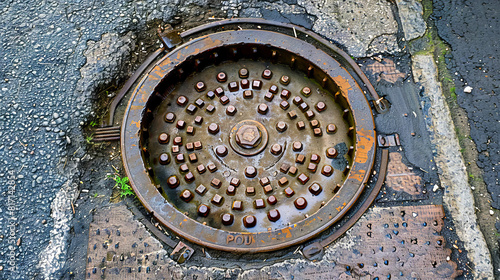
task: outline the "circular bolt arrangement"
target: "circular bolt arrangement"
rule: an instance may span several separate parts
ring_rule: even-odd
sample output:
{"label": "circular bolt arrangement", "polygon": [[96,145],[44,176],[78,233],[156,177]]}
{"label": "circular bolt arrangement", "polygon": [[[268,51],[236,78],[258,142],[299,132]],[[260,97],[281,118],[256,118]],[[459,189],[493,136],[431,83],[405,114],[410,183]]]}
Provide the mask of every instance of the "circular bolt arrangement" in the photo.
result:
{"label": "circular bolt arrangement", "polygon": [[[124,119],[122,145],[125,169],[138,196],[147,209],[164,225],[189,240],[211,248],[237,252],[257,252],[275,250],[303,242],[340,220],[344,212],[336,209],[350,208],[363,188],[373,161],[375,144],[372,117],[369,105],[355,81],[335,60],[313,46],[296,38],[274,32],[250,30],[239,30],[228,34],[223,32],[206,35],[217,45],[206,45],[201,40],[186,41],[186,49],[175,49],[167,55],[171,63],[158,62],[157,72],[148,74],[135,92]],[[290,231],[292,238],[284,240],[280,234]],[[334,77],[327,76],[333,68],[336,73]],[[335,93],[348,87],[350,92]],[[322,61],[318,66],[307,61]],[[250,238],[242,241],[240,233]],[[194,70],[194,60],[200,66]],[[346,152],[342,147],[354,147]],[[259,38],[258,43],[250,38]],[[358,151],[362,155],[356,160]]]}

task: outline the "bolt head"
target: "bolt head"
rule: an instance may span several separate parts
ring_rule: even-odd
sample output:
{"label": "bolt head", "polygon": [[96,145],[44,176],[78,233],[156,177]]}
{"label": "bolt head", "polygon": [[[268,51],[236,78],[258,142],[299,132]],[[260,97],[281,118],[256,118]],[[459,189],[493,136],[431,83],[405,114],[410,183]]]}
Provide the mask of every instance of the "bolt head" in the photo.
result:
{"label": "bolt head", "polygon": [[254,125],[244,125],[240,127],[236,133],[236,143],[240,146],[244,148],[249,149],[256,147],[260,142],[262,137],[262,134],[258,127]]}

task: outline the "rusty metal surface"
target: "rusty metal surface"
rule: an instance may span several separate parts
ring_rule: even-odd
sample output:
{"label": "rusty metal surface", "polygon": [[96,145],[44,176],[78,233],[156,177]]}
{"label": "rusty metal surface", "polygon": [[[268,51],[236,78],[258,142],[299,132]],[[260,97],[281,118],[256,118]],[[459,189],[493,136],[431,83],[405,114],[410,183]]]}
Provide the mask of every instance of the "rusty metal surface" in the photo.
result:
{"label": "rusty metal surface", "polygon": [[[200,37],[180,46],[162,59],[142,81],[133,95],[124,119],[122,133],[122,153],[126,170],[135,191],[147,210],[153,213],[155,217],[172,230],[189,240],[215,249],[239,252],[253,252],[274,250],[304,241],[316,235],[340,219],[356,200],[362,191],[373,164],[375,149],[375,133],[371,109],[361,90],[353,78],[331,57],[319,50],[311,52],[314,47],[301,40],[281,34],[268,31],[242,30],[240,31],[222,32]],[[147,142],[154,133],[148,131],[150,123],[163,118],[156,114],[158,105],[173,92],[179,88],[177,82],[189,79],[190,73],[201,71],[208,65],[223,63],[226,60],[238,60],[241,53],[249,57],[259,58],[275,63],[268,63],[269,69],[279,71],[280,64],[290,65],[318,83],[314,88],[329,94],[339,106],[349,109],[344,114],[346,123],[353,128],[347,134],[354,138],[353,147],[345,158],[350,163],[348,169],[334,171],[346,175],[340,188],[327,183],[322,188],[334,192],[320,209],[318,204],[300,220],[298,218],[289,224],[281,224],[264,229],[256,226],[253,229],[262,231],[248,232],[250,227],[245,227],[245,232],[229,231],[214,227],[214,222],[191,215],[173,205],[173,196],[164,196],[159,192],[164,189],[155,178],[154,166],[144,163],[145,159],[152,158],[157,151],[148,149]],[[205,108],[201,109],[189,106],[196,98],[195,84],[191,84],[191,90],[184,93],[188,100],[179,100],[172,106],[179,106],[183,110],[204,112],[211,104],[221,114],[222,103],[228,102],[235,106],[240,104],[231,99],[244,92],[240,89],[226,100],[217,97],[211,102],[205,97]],[[195,173],[178,179],[182,190],[196,178]],[[188,155],[185,148],[187,134],[179,151],[186,153],[186,161],[194,161],[200,158],[197,153],[195,158]],[[219,163],[216,173],[219,177],[232,169]],[[223,139],[228,127],[219,126],[216,133]],[[279,167],[283,162],[278,162],[269,169],[271,174],[280,172]],[[326,127],[322,127],[322,132],[317,131],[315,139],[322,139],[326,134]],[[292,207],[296,196],[282,202],[283,206]],[[295,176],[304,183],[308,179],[300,174],[308,171],[304,168]],[[318,98],[321,94],[314,90],[310,97],[302,96],[303,100]],[[261,98],[267,91],[264,86],[255,93]],[[224,183],[225,176],[212,184],[216,186]],[[170,164],[183,158],[174,158],[170,153]],[[193,199],[188,192],[184,192],[186,200]],[[229,85],[222,90],[227,93],[232,92]],[[221,197],[213,196],[212,200],[220,203]],[[303,206],[303,200],[295,203],[297,208]],[[309,140],[306,144],[311,148],[316,145]],[[273,82],[279,85],[279,77],[274,77]],[[230,126],[221,118],[220,125]],[[304,116],[300,109],[296,108],[298,115]],[[255,167],[263,167],[257,160]],[[293,92],[293,96],[299,96],[300,92]],[[266,220],[256,216],[257,221]],[[206,208],[197,211],[206,213]],[[291,102],[289,111],[295,105]],[[167,162],[167,158],[163,157],[163,163]],[[289,151],[292,144],[287,143]],[[279,139],[270,139],[273,143]],[[201,129],[207,129],[207,124]],[[191,193],[194,197],[199,194]],[[241,169],[235,172],[242,173]],[[228,83],[234,82],[228,79]]]}
{"label": "rusty metal surface", "polygon": [[322,257],[324,252],[324,248],[334,241],[342,235],[353,226],[368,208],[369,208],[376,198],[385,181],[386,177],[389,158],[389,151],[385,148],[382,152],[379,172],[379,176],[375,185],[370,194],[357,211],[347,222],[326,238],[313,243],[303,248],[302,252],[305,258],[310,259],[314,259]]}

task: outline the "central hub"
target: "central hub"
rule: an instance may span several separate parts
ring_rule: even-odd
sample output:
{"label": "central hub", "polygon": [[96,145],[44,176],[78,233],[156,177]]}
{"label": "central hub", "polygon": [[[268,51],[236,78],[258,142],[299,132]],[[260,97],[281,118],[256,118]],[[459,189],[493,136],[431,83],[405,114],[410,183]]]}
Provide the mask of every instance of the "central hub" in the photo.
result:
{"label": "central hub", "polygon": [[230,145],[234,151],[241,155],[247,156],[251,156],[255,155],[259,153],[266,147],[268,139],[267,131],[263,124],[257,121],[251,120],[244,120],[235,125],[231,130],[229,139]]}
{"label": "central hub", "polygon": [[257,147],[260,142],[262,137],[261,133],[259,129],[256,125],[244,125],[240,127],[236,133],[236,143],[240,146],[246,149],[251,149]]}

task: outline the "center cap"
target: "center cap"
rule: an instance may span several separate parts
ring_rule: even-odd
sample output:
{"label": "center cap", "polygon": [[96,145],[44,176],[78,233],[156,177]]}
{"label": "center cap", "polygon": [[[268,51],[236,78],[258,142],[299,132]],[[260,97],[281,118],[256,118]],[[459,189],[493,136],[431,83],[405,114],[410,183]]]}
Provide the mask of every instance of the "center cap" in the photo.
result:
{"label": "center cap", "polygon": [[235,125],[231,130],[229,139],[230,145],[234,151],[241,155],[248,156],[256,155],[262,151],[266,147],[268,139],[267,131],[263,124],[257,121],[251,120],[244,120]]}

